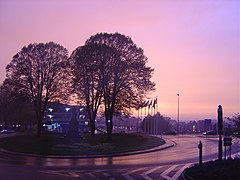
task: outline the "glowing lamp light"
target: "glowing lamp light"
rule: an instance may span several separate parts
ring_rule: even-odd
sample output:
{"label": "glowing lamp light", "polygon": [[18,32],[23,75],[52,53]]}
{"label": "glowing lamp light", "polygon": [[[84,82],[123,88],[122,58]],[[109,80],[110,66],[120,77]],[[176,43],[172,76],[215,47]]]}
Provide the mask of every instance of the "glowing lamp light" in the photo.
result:
{"label": "glowing lamp light", "polygon": [[71,108],[65,108],[65,109],[67,113],[70,109]]}
{"label": "glowing lamp light", "polygon": [[51,125],[54,126],[56,128],[60,126],[60,124],[59,123],[55,123]]}
{"label": "glowing lamp light", "polygon": [[48,108],[49,112],[53,112],[53,109],[52,108]]}
{"label": "glowing lamp light", "polygon": [[51,119],[53,116],[54,115],[49,115],[47,116]]}
{"label": "glowing lamp light", "polygon": [[196,127],[197,126],[193,125],[193,132],[196,132]]}

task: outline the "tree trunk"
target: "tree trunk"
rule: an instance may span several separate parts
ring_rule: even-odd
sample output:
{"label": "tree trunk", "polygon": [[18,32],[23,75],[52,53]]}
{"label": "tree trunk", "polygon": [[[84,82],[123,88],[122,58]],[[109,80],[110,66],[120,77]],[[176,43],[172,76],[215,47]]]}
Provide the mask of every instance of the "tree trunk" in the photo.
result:
{"label": "tree trunk", "polygon": [[42,134],[42,118],[38,117],[37,122],[37,135],[39,138]]}
{"label": "tree trunk", "polygon": [[106,122],[107,132],[107,141],[110,142],[112,141],[112,133],[113,127],[112,116],[109,114],[107,114],[105,118],[106,118]]}
{"label": "tree trunk", "polygon": [[94,136],[95,134],[95,128],[96,130],[95,125],[95,119],[90,119],[90,124],[91,132],[91,136]]}
{"label": "tree trunk", "polygon": [[107,134],[107,141],[110,142],[112,141],[112,128],[113,130],[112,125],[112,120],[108,119],[106,119]]}

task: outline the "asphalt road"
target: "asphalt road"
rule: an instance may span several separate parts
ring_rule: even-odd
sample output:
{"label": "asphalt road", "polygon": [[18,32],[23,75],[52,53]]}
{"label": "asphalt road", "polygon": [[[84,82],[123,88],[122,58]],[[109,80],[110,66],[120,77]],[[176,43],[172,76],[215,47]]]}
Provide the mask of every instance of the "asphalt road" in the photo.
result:
{"label": "asphalt road", "polygon": [[[159,151],[149,153],[115,157],[91,158],[72,159],[66,158],[45,158],[21,156],[8,154],[4,153],[0,153],[0,180],[10,180],[21,179],[34,180],[43,179],[45,180],[57,178],[58,180],[73,179],[109,179],[113,180],[118,179],[126,179],[130,180],[137,179],[176,179],[186,167],[198,162],[198,144],[201,139],[203,146],[203,161],[217,159],[217,155],[218,139],[215,137],[210,137],[208,138],[188,135],[180,136],[163,136],[168,142],[172,142],[176,145],[174,147]],[[236,138],[234,141],[232,148],[232,153],[235,157],[240,155],[240,144]]]}

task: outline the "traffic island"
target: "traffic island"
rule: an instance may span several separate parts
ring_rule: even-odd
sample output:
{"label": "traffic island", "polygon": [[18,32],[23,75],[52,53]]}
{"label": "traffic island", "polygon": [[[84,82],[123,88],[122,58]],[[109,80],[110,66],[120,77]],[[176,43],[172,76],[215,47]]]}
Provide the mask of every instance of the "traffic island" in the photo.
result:
{"label": "traffic island", "polygon": [[222,162],[218,161],[219,160],[214,161],[210,161],[202,164],[197,164],[192,167],[185,169],[185,171],[181,174],[182,179],[189,180],[193,180],[191,179],[198,180],[211,180],[215,179],[222,180],[229,180],[240,179],[240,161],[239,157],[234,159],[222,160]]}
{"label": "traffic island", "polygon": [[29,154],[33,155],[54,156],[80,156],[105,155],[121,153],[132,152],[149,149],[163,145],[165,141],[157,137],[140,135],[136,134],[112,134],[112,142],[110,143],[106,141],[107,137],[105,134],[98,134],[94,136],[85,135],[80,138],[67,138],[60,134],[46,134],[41,137],[37,137],[33,135],[29,135],[10,137],[0,139],[0,147],[8,151],[19,153]]}

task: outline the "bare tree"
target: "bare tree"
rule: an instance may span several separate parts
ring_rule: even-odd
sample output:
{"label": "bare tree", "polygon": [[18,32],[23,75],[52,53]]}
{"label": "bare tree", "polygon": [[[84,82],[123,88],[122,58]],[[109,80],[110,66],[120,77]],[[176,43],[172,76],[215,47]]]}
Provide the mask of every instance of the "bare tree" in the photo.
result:
{"label": "bare tree", "polygon": [[44,44],[45,43],[38,43],[30,44],[26,47],[23,47],[21,51],[15,55],[13,57],[12,61],[8,64],[6,68],[8,81],[19,91],[21,91],[29,95],[29,97],[33,103],[36,115],[37,121],[37,135],[41,136],[42,123],[45,110],[46,110],[47,104],[50,100],[58,99],[60,97],[64,97],[66,94],[66,88],[69,84],[68,75],[69,71],[67,57],[68,59],[68,51],[62,46],[52,42]]}
{"label": "bare tree", "polygon": [[100,33],[91,37],[86,41],[86,45],[95,44],[104,44],[110,47],[116,51],[119,56],[110,59],[107,64],[102,71],[103,83],[103,91],[106,123],[108,136],[108,140],[111,140],[113,125],[112,119],[115,112],[121,110],[123,111],[132,108],[137,108],[139,103],[142,103],[147,93],[153,90],[155,85],[150,79],[152,77],[153,69],[146,66],[147,58],[143,53],[142,49],[137,47],[131,39],[131,38],[118,33],[111,34],[105,33]]}
{"label": "bare tree", "polygon": [[227,117],[227,119],[231,121],[231,123],[232,121],[237,131],[240,131],[240,113],[237,113],[235,114],[231,117]]}
{"label": "bare tree", "polygon": [[88,114],[90,121],[91,135],[94,135],[95,131],[95,121],[98,109],[102,101],[104,82],[106,81],[105,76],[107,68],[109,62],[112,62],[112,59],[116,59],[117,55],[115,51],[107,45],[101,44],[92,44],[82,46],[73,51],[71,58],[74,62],[73,71],[74,76],[73,83],[75,91],[84,102],[86,105]]}

